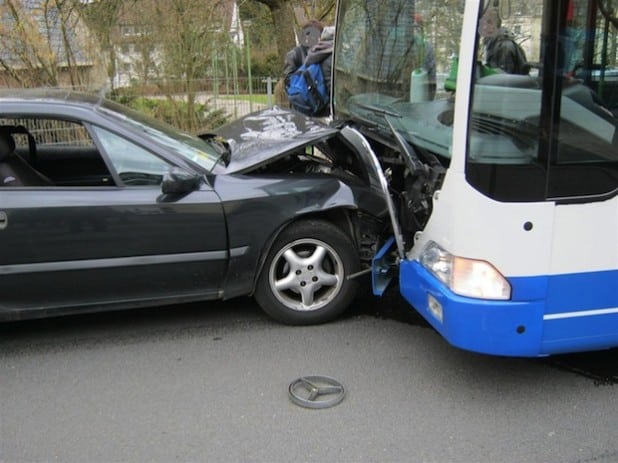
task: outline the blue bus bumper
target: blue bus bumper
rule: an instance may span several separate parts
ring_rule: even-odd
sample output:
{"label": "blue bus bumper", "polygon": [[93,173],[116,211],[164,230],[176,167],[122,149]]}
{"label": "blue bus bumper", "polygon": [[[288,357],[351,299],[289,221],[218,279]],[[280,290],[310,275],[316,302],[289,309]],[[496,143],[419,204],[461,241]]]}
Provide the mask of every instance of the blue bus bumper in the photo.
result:
{"label": "blue bus bumper", "polygon": [[[400,265],[400,290],[403,297],[450,343],[459,348],[486,354],[510,356],[531,357],[562,353],[604,349],[618,346],[618,309],[599,311],[598,315],[581,317],[575,316],[556,317],[545,314],[552,311],[552,294],[563,292],[548,278],[535,278],[532,284],[529,278],[513,282],[515,298],[509,301],[487,301],[456,295],[416,261],[403,260]],[[610,288],[615,288],[616,272],[611,272],[600,279],[607,278],[606,283],[614,283]],[[616,297],[615,291],[608,297],[613,301]]]}

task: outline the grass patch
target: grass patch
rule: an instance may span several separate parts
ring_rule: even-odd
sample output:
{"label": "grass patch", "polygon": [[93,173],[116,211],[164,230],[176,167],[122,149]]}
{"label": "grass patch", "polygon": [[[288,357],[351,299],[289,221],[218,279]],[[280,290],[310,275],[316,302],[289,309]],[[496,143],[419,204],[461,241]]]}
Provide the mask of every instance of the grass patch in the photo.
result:
{"label": "grass patch", "polygon": [[255,103],[260,104],[268,104],[268,95],[262,94],[255,94],[251,95],[245,94],[240,95],[222,95],[218,98],[229,100],[243,101]]}

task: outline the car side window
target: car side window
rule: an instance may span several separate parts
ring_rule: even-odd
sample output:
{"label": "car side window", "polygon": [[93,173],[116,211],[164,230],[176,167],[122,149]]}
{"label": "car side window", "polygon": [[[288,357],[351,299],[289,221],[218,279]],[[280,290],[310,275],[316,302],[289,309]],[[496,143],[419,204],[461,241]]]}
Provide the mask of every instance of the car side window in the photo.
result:
{"label": "car side window", "polygon": [[2,154],[2,168],[5,174],[1,186],[12,187],[35,187],[110,186],[114,184],[112,176],[87,129],[79,122],[57,118],[0,118],[0,127],[4,138],[10,139],[13,150]]}
{"label": "car side window", "polygon": [[93,130],[96,134],[109,160],[113,166],[124,185],[129,186],[157,186],[162,183],[163,175],[171,169],[172,165],[149,151],[124,138],[101,127],[93,127]]}

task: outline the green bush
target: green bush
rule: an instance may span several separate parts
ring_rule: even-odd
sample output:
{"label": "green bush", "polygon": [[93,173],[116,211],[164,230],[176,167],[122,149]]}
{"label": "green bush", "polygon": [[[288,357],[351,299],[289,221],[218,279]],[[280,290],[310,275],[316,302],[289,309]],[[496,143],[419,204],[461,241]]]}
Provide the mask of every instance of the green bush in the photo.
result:
{"label": "green bush", "polygon": [[130,107],[135,110],[143,113],[172,125],[181,130],[192,133],[201,132],[213,129],[229,121],[229,116],[222,110],[212,110],[205,104],[195,103],[192,111],[190,111],[188,103],[183,101],[178,101],[167,98],[147,98],[126,94],[122,95],[117,95],[114,99],[118,102]]}

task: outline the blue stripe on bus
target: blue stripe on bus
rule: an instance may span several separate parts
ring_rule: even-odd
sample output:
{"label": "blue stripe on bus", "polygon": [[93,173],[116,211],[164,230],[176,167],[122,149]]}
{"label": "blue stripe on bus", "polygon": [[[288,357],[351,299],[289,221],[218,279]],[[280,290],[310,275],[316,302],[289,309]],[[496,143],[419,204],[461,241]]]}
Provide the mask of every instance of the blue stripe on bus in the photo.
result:
{"label": "blue stripe on bus", "polygon": [[605,271],[530,277],[512,277],[508,279],[513,288],[512,300],[531,300],[546,299],[546,313],[550,314],[591,309],[618,307],[618,269]]}

